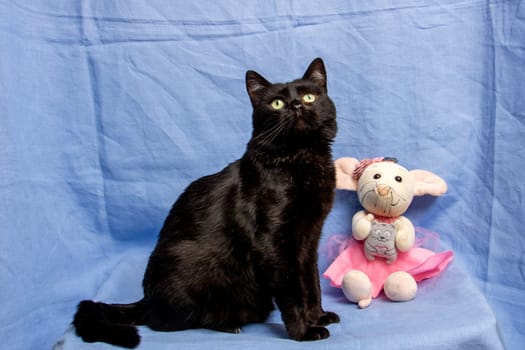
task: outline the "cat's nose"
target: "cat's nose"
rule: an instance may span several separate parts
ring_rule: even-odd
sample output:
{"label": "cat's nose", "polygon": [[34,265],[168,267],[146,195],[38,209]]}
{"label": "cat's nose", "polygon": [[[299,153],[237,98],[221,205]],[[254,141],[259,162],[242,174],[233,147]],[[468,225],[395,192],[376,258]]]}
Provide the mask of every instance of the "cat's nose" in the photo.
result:
{"label": "cat's nose", "polygon": [[294,110],[300,110],[302,107],[302,103],[300,101],[296,100],[293,100],[291,104],[291,108]]}

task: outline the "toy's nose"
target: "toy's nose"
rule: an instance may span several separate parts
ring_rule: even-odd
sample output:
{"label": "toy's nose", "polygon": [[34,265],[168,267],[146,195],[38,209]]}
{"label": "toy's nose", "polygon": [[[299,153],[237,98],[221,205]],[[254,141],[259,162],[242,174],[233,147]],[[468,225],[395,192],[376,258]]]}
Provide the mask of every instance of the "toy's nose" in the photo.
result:
{"label": "toy's nose", "polygon": [[381,185],[381,184],[376,187],[376,190],[379,196],[384,197],[390,194],[391,192],[391,191],[390,187],[386,185]]}

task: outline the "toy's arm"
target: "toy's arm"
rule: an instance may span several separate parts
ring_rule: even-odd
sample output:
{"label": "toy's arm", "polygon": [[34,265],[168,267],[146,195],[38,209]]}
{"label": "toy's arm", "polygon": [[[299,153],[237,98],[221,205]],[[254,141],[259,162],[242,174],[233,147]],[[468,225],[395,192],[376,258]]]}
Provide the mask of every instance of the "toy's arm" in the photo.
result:
{"label": "toy's arm", "polygon": [[415,240],[415,230],[413,225],[410,220],[403,216],[400,216],[394,223],[397,230],[396,239],[395,241],[397,249],[402,252],[406,252],[412,248],[414,244]]}
{"label": "toy's arm", "polygon": [[373,214],[367,213],[363,210],[360,210],[353,216],[352,221],[352,231],[353,237],[357,240],[362,240],[366,239],[370,232],[371,228],[371,223],[374,218]]}

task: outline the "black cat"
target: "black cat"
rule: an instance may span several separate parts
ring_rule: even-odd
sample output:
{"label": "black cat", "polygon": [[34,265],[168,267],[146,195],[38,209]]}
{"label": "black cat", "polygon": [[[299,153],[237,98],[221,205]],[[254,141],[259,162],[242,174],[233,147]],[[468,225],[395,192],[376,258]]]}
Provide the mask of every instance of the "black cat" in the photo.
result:
{"label": "black cat", "polygon": [[317,251],[323,223],[332,206],[335,184],[335,175],[330,146],[337,132],[335,106],[327,95],[327,81],[323,61],[318,57],[310,65],[302,79],[283,84],[272,84],[254,71],[246,72],[246,84],[253,108],[253,133],[243,157],[216,174],[201,178],[192,183],[174,204],[161,230],[157,244],[149,260],[143,281],[144,299],[132,304],[108,304],[85,301],[80,303],[73,322],[77,334],[87,342],[101,341],[130,348],[137,346],[140,339],[135,325],[148,325],[152,330],[167,331],[202,328],[238,333],[244,324],[264,321],[277,303],[290,338],[301,341],[327,338],[330,332],[322,326],[339,321],[338,315],[322,310],[317,261]]}

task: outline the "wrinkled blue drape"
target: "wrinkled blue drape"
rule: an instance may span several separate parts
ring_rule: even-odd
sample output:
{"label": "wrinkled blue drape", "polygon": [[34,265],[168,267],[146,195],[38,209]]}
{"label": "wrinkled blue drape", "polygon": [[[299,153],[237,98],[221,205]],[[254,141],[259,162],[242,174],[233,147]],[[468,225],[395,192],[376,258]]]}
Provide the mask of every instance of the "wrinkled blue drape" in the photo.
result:
{"label": "wrinkled blue drape", "polygon": [[[358,157],[395,156],[408,168],[423,168],[439,174],[448,181],[449,191],[443,198],[417,198],[407,214],[416,225],[440,234],[442,246],[455,251],[455,261],[441,276],[421,283],[415,301],[394,304],[381,297],[363,311],[345,301],[341,291],[322,283],[325,307],[341,314],[342,323],[330,326],[331,338],[307,345],[313,349],[363,348],[368,349],[518,349],[525,341],[525,240],[523,236],[525,188],[523,184],[525,118],[525,3],[521,1],[382,0],[364,1],[220,1],[208,3],[158,0],[150,1],[0,1],[0,338],[4,349],[88,349],[109,349],[105,344],[83,344],[68,327],[78,301],[85,298],[116,302],[130,302],[141,296],[141,280],[146,261],[170,205],[193,179],[218,171],[241,155],[251,134],[251,109],[244,85],[245,70],[254,69],[271,81],[285,81],[300,77],[312,59],[321,56],[327,67],[329,92],[338,109],[339,131],[333,155]],[[247,326],[239,336],[202,330],[157,334],[141,326],[142,349],[194,348],[199,349],[300,349],[303,345],[287,339],[278,311],[264,324]],[[338,192],[334,209],[326,223],[320,253],[320,270],[327,268],[332,258],[325,250],[334,234],[349,234],[351,215],[359,209],[355,194]]]}

